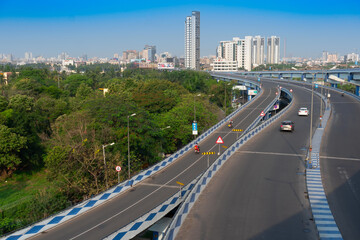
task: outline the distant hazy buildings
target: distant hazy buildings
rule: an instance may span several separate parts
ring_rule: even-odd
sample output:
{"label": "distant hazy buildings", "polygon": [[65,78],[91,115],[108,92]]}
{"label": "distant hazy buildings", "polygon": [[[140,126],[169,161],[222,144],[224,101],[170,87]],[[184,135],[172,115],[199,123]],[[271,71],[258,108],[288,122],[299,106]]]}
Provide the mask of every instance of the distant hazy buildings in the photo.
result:
{"label": "distant hazy buildings", "polygon": [[327,62],[330,63],[334,63],[338,62],[338,56],[335,52],[335,54],[328,54],[327,59],[326,63]]}
{"label": "distant hazy buildings", "polygon": [[135,50],[125,50],[127,51],[123,51],[123,53],[122,60],[126,62],[130,62],[131,60],[138,59],[139,57],[139,55],[137,51]]}
{"label": "distant hazy buildings", "polygon": [[155,62],[156,48],[156,46],[153,46],[145,45],[144,49],[140,54],[140,58],[146,59],[145,60],[145,61],[154,62]]}
{"label": "distant hazy buildings", "polygon": [[186,17],[185,24],[185,67],[189,69],[199,70],[200,68],[200,12],[198,11],[193,11],[191,16]]}
{"label": "distant hazy buildings", "polygon": [[270,64],[279,64],[280,62],[280,38],[275,36],[272,36],[267,39],[267,63]]}
{"label": "distant hazy buildings", "polygon": [[33,56],[31,52],[25,52],[25,59],[24,57],[25,61],[31,61],[33,58]]}
{"label": "distant hazy buildings", "polygon": [[347,61],[352,62],[358,62],[359,60],[359,54],[353,53],[345,55],[347,56]]}

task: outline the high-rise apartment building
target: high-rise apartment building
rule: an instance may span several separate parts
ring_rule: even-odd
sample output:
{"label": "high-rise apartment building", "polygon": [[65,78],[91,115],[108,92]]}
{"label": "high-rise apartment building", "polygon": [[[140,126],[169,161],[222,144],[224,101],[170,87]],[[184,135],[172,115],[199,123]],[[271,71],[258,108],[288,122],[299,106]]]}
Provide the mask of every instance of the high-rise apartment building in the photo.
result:
{"label": "high-rise apartment building", "polygon": [[199,70],[200,68],[200,12],[198,11],[193,11],[191,16],[186,17],[185,24],[185,67],[189,69]]}
{"label": "high-rise apartment building", "polygon": [[267,39],[267,63],[270,64],[276,64],[280,63],[280,38],[275,36],[271,36],[271,37]]}
{"label": "high-rise apartment building", "polygon": [[150,61],[151,62],[155,62],[156,46],[153,46],[145,45],[145,47],[143,51],[143,56],[145,59]]}
{"label": "high-rise apartment building", "polygon": [[253,39],[252,48],[252,63],[254,66],[258,66],[264,64],[265,43],[265,39],[263,37],[259,36],[255,36]]}
{"label": "high-rise apartment building", "polygon": [[231,41],[221,41],[217,49],[217,55],[218,59],[214,62],[213,67],[214,65],[214,71],[236,71],[239,69],[243,69],[251,71],[252,63],[251,59],[252,59],[252,36],[246,36],[244,40],[236,37]]}
{"label": "high-rise apartment building", "polygon": [[31,52],[25,52],[25,60],[28,61],[32,60],[33,58],[33,56]]}
{"label": "high-rise apartment building", "polygon": [[323,51],[322,56],[322,60],[323,62],[327,62],[327,60],[329,53],[327,51]]}

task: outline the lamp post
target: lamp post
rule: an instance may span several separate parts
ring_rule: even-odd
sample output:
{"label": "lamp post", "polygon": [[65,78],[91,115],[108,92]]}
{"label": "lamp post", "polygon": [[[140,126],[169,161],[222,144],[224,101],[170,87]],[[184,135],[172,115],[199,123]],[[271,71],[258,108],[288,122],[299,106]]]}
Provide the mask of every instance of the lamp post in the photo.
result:
{"label": "lamp post", "polygon": [[114,142],[106,145],[102,145],[103,151],[104,164],[105,178],[106,184],[106,188],[108,188],[108,182],[107,169],[106,160],[105,153],[105,149],[108,145],[109,146],[116,144]]}
{"label": "lamp post", "polygon": [[[171,128],[171,126],[167,126],[163,128],[160,129],[163,130]],[[162,154],[164,154],[163,152],[162,141],[160,141]],[[163,157],[164,155],[161,156]]]}
{"label": "lamp post", "polygon": [[312,130],[313,114],[313,90],[314,86],[313,84],[315,75],[313,74],[312,83],[311,82],[312,86],[311,105],[311,109],[310,118],[311,118],[310,125],[310,133],[309,150],[309,163],[310,165],[308,166],[311,166],[311,162],[312,146]]}
{"label": "lamp post", "polygon": [[128,127],[128,177],[130,180],[130,168],[131,170],[130,165],[130,145],[129,130],[129,121],[130,117],[134,116],[137,114],[135,113],[132,114],[127,116],[128,124],[127,129]]}
{"label": "lamp post", "polygon": [[323,105],[322,107],[323,102],[322,99],[323,89],[325,82],[323,71],[322,70],[323,83],[321,87],[321,92],[320,107],[320,127],[322,127],[322,116],[323,118],[322,113],[322,109]]}
{"label": "lamp post", "polygon": [[196,122],[196,112],[195,101],[195,97],[197,96],[201,96],[201,94],[197,94],[197,95],[194,95],[194,122]]}
{"label": "lamp post", "polygon": [[229,83],[227,83],[225,82],[225,118],[227,114],[226,113],[227,106],[226,105],[227,105],[226,96],[226,86],[231,84]]}

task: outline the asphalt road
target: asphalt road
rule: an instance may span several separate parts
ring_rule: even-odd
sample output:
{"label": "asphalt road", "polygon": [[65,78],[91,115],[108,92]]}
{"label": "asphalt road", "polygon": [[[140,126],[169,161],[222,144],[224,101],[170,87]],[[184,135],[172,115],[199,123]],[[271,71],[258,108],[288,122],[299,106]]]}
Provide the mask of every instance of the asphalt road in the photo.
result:
{"label": "asphalt road", "polygon": [[332,104],[332,113],[323,137],[320,154],[323,182],[329,205],[339,229],[344,239],[360,239],[360,145],[360,128],[358,127],[360,122],[360,102],[348,96],[341,97],[340,93],[334,92],[330,92],[331,96],[330,100]]}
{"label": "asphalt road", "polygon": [[[130,190],[121,194],[105,203],[66,222],[43,233],[39,234],[30,239],[50,239],[54,240],[61,239],[101,239],[107,236],[136,219],[157,206],[166,200],[171,196],[178,192],[178,186],[175,181],[179,181],[186,184],[190,182],[205,170],[207,166],[207,156],[200,155],[190,151],[175,162],[158,173],[144,181],[136,185]],[[246,129],[267,105],[274,99],[276,90],[273,84],[263,84],[263,93],[251,104],[234,118],[234,128],[242,129]],[[218,136],[222,137],[226,145],[230,146],[236,139],[237,134],[233,132],[225,125],[224,125],[204,141],[200,143],[202,152],[207,151],[218,151],[218,147],[215,143]],[[214,161],[216,156],[212,155],[210,158],[210,164]],[[221,148],[219,151],[224,152],[225,148]]]}
{"label": "asphalt road", "polygon": [[[360,121],[360,102],[352,97],[346,95],[342,97],[339,92],[330,90],[324,90],[323,93],[330,93],[330,101],[332,105],[332,112],[323,136],[320,150],[321,170],[324,188],[330,208],[339,229],[342,235],[343,239],[360,239],[360,150],[359,146],[360,138],[360,128],[357,126]],[[320,93],[320,88],[316,90]]]}
{"label": "asphalt road", "polygon": [[[305,173],[304,161],[309,142],[310,128],[310,117],[297,117],[297,112],[300,107],[306,107],[310,110],[311,94],[300,87],[292,86],[294,97],[294,105],[282,117],[243,146],[237,153],[233,155],[214,177],[201,195],[184,222],[176,238],[177,239],[292,239],[317,239],[317,233],[314,223],[311,219],[311,212],[308,199],[306,198]],[[282,120],[291,120],[295,122],[295,131],[291,133],[278,131]],[[314,97],[313,130],[318,125],[320,108],[320,102],[318,97]]]}

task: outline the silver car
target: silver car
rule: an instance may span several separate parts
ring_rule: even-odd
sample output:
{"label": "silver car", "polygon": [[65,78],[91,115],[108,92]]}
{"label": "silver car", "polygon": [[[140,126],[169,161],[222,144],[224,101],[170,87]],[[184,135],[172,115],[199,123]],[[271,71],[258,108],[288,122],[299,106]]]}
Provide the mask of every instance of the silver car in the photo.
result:
{"label": "silver car", "polygon": [[307,108],[305,107],[301,107],[298,112],[298,115],[301,116],[308,116],[309,114],[309,112]]}
{"label": "silver car", "polygon": [[280,130],[283,131],[292,131],[290,132],[294,131],[294,122],[290,121],[291,120],[288,120],[281,122]]}

